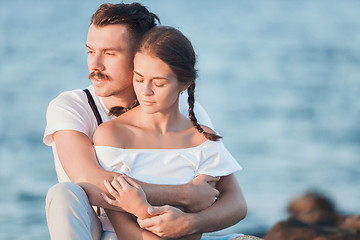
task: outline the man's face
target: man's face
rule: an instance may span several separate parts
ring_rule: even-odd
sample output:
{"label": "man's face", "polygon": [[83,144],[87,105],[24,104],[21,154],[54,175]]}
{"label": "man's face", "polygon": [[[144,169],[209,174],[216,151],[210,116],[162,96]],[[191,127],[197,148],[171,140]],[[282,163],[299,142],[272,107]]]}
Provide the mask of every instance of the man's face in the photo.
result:
{"label": "man's face", "polygon": [[133,73],[133,63],[132,46],[130,42],[131,38],[126,26],[119,24],[117,24],[99,27],[92,24],[89,28],[86,46],[88,50],[88,56],[87,61],[90,75],[89,76],[94,86],[97,95],[103,97],[120,97],[124,92],[133,91],[132,83]]}

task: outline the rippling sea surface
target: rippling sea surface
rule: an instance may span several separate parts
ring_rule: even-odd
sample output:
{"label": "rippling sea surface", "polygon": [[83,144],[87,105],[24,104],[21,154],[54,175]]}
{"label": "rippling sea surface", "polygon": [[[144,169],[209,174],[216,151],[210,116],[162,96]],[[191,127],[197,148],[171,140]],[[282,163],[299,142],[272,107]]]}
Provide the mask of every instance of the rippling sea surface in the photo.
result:
{"label": "rippling sea surface", "polygon": [[[198,55],[199,78],[196,99],[205,107],[212,119],[216,129],[222,134],[227,147],[245,169],[237,175],[248,203],[248,215],[245,220],[226,231],[250,233],[268,230],[275,222],[287,217],[286,206],[292,198],[309,190],[317,191],[331,198],[340,212],[350,214],[360,213],[360,16],[360,0],[311,0],[295,1],[283,0],[255,1],[227,0],[222,1],[178,0],[149,0],[141,2],[160,16],[163,25],[171,25],[177,27],[191,39]],[[49,102],[62,91],[86,87],[89,83],[87,74],[85,41],[90,17],[101,1],[90,1],[0,0],[0,190],[0,239],[49,239],[44,209],[44,201],[47,189],[56,182],[53,160],[51,149],[42,143],[46,109]]]}

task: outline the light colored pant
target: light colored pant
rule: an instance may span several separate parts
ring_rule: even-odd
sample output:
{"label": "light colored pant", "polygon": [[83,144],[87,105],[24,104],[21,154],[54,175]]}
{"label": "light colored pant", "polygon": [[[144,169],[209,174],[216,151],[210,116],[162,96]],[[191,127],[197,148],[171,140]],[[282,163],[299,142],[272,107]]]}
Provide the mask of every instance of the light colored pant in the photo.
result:
{"label": "light colored pant", "polygon": [[[117,240],[115,232],[103,232],[102,229],[101,222],[97,216],[89,202],[89,201],[85,192],[79,185],[71,182],[63,182],[55,185],[50,188],[47,194],[46,201],[46,209],[47,221],[50,234],[51,240]],[[230,235],[217,237],[209,236],[203,236],[201,240],[227,240],[240,234],[232,234]]]}
{"label": "light colored pant", "polygon": [[107,232],[103,233],[101,223],[90,204],[86,194],[80,186],[74,183],[68,182],[59,183],[51,187],[47,193],[46,202],[46,209],[47,221],[51,239],[52,240],[116,240],[116,234]]}

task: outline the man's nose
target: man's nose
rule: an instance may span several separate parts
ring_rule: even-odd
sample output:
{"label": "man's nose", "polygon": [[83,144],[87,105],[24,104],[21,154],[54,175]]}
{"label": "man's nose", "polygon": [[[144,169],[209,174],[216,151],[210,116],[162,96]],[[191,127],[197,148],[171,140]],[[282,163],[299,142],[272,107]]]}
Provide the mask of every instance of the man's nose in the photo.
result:
{"label": "man's nose", "polygon": [[98,54],[94,54],[93,56],[89,56],[89,69],[92,71],[103,71],[105,68],[103,62],[102,56],[101,56]]}

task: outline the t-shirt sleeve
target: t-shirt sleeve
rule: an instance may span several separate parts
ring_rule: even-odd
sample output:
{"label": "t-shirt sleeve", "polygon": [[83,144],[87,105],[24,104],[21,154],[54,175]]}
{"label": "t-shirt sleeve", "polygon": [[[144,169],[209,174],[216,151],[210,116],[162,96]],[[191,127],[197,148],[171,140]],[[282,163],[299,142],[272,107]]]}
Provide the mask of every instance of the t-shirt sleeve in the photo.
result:
{"label": "t-shirt sleeve", "polygon": [[197,173],[196,175],[204,174],[216,177],[217,176],[225,176],[234,173],[234,172],[242,170],[241,166],[225,147],[222,141],[218,141],[214,146],[208,149],[205,149],[201,158]]}
{"label": "t-shirt sleeve", "polygon": [[76,94],[73,92],[66,92],[59,95],[58,97],[51,101],[48,107],[46,115],[46,120],[47,124],[45,129],[43,141],[46,145],[53,145],[53,139],[52,134],[60,130],[73,130],[78,131],[90,136],[91,132],[90,130],[91,124],[90,118],[88,111],[85,107],[84,102],[87,103],[85,93],[83,97],[80,93]]}

